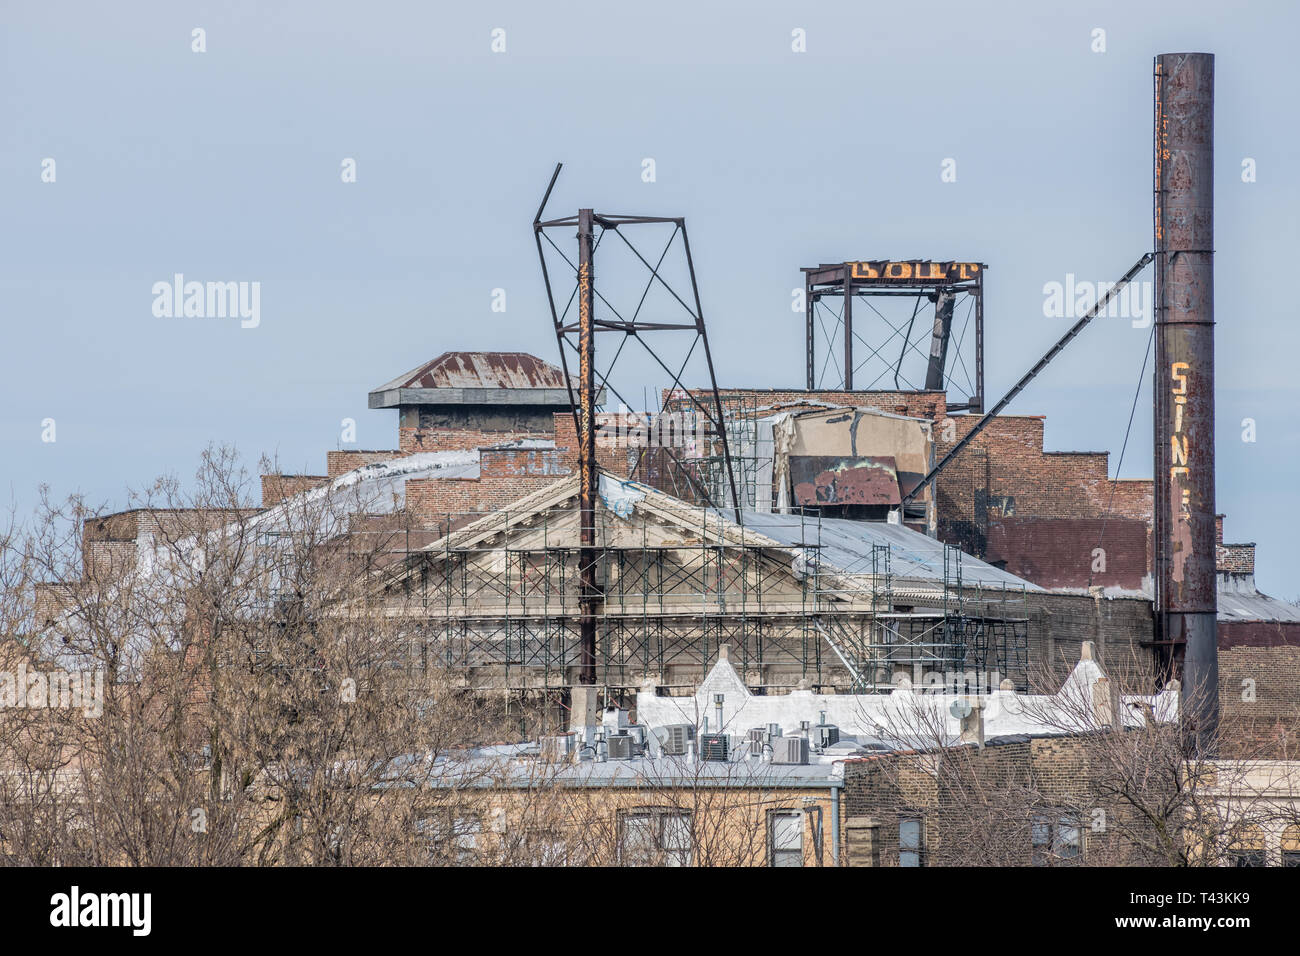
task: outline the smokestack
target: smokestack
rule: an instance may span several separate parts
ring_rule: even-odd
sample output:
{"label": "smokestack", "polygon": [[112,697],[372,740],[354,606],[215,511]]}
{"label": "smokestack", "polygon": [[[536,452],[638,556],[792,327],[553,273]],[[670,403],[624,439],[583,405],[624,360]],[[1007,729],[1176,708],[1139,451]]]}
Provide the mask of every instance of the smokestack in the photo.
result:
{"label": "smokestack", "polygon": [[1218,720],[1217,602],[1215,548],[1213,273],[1213,132],[1214,56],[1202,53],[1160,54],[1155,60],[1154,250],[1156,255],[1154,529],[1156,638],[1172,676],[1182,676],[1183,714],[1195,746],[1202,751],[1211,746]]}

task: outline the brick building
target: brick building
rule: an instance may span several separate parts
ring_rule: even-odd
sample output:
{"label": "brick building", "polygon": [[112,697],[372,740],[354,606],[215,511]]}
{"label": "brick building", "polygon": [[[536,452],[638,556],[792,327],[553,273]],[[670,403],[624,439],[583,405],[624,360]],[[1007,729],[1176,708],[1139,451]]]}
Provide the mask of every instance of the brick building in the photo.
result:
{"label": "brick building", "polygon": [[[1150,680],[1151,608],[1149,593],[1151,482],[1109,480],[1105,452],[1057,452],[1045,450],[1043,417],[1019,415],[994,420],[937,480],[933,495],[921,495],[924,510],[905,515],[905,524],[1034,586],[1022,593],[1027,661],[1058,672],[1069,667],[1085,641],[1096,642],[1098,656],[1127,679]],[[393,449],[327,451],[324,475],[262,475],[262,507],[267,510],[324,487],[364,479],[375,488],[352,533],[391,541],[394,562],[489,514],[506,514],[575,474],[577,438],[563,371],[524,353],[448,352],[370,392],[371,407],[397,409],[398,431]],[[901,494],[975,424],[976,415],[949,415],[943,391],[830,391],[723,389],[720,396],[729,416],[789,414],[808,426],[807,435],[830,434],[839,409],[860,411],[848,424],[852,447],[834,450],[843,457],[863,456],[887,462],[879,470]],[[1219,526],[1221,690],[1224,713],[1250,714],[1255,740],[1281,740],[1290,730],[1300,680],[1300,609],[1258,593],[1253,582],[1254,545],[1224,543]],[[135,512],[105,516],[86,525],[86,567],[133,561],[167,521],[166,512]],[[596,452],[603,471],[612,476],[635,474],[681,501],[699,503],[701,482],[681,484],[640,448],[599,439]],[[894,601],[892,611],[912,615],[948,604],[941,594],[966,591],[943,571],[930,605]],[[690,454],[708,456],[706,446],[676,453],[691,468]],[[684,405],[683,396],[664,393],[665,410]],[[618,414],[601,413],[600,426],[627,423]],[[795,454],[816,452],[810,441],[790,446]],[[767,499],[774,508],[780,501],[777,478]],[[830,674],[838,652],[826,646]],[[796,509],[819,518],[817,505]],[[929,450],[917,458],[914,442]]]}

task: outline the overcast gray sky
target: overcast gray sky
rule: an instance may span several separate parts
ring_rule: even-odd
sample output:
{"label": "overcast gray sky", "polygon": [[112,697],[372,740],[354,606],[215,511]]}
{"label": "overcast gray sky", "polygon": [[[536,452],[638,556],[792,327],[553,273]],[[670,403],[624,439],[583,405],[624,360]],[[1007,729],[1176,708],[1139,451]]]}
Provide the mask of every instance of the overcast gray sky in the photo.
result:
{"label": "overcast gray sky", "polygon": [[[1266,592],[1297,597],[1297,319],[1294,299],[1275,290],[1295,275],[1300,196],[1292,163],[1300,151],[1293,44],[1300,24],[1296,4],[1152,3],[624,3],[168,2],[115,4],[6,1],[1,32],[4,345],[0,446],[4,495],[29,508],[40,482],[120,508],[125,491],[169,470],[188,477],[208,441],[234,443],[248,458],[276,454],[285,470],[320,473],[346,416],[358,421],[357,448],[392,447],[395,413],[366,410],[367,391],[446,349],[516,349],[556,358],[529,224],[554,162],[567,164],[549,211],[558,216],[579,207],[687,217],[721,385],[802,386],[803,318],[790,310],[800,266],[856,258],[930,258],[986,261],[986,380],[990,399],[1000,395],[1063,332],[1068,320],[1043,317],[1045,282],[1114,279],[1151,245],[1151,62],[1155,53],[1194,50],[1217,54],[1216,157],[1218,503],[1229,540],[1258,542],[1258,581]],[[1114,470],[1150,330],[1100,319],[1010,409],[1046,416],[1049,450],[1111,450]],[[173,277],[261,283],[260,324],[154,316],[152,286]],[[1122,474],[1151,476],[1149,383],[1143,391]],[[343,159],[356,160],[357,182],[342,183]],[[507,290],[507,311],[491,311],[495,288]],[[1255,419],[1257,441],[1242,441],[1242,419]],[[956,160],[957,181],[941,181],[943,160]],[[792,51],[793,30],[806,31],[806,53]],[[655,159],[655,182],[642,181],[643,159]],[[1244,159],[1255,160],[1256,182],[1242,182]],[[505,53],[491,51],[495,28],[505,30]],[[46,418],[56,421],[56,442],[41,441]],[[195,27],[203,29],[206,52],[193,52]]]}

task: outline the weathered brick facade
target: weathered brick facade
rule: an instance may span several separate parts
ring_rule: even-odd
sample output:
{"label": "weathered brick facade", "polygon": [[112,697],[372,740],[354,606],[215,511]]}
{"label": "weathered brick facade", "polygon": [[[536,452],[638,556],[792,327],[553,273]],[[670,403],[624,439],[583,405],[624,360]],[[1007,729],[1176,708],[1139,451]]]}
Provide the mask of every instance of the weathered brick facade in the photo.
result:
{"label": "weathered brick facade", "polygon": [[[843,801],[846,818],[845,866],[897,866],[900,862],[900,824],[904,819],[922,820],[921,865],[1029,865],[1035,861],[1034,818],[1050,826],[1069,819],[1078,830],[1079,856],[1055,855],[1049,845],[1039,861],[1047,865],[1129,865],[1159,862],[1133,840],[1146,826],[1120,805],[1100,798],[1094,735],[994,737],[985,747],[966,746],[935,753],[901,752],[845,761]],[[871,824],[873,841],[862,833]],[[874,858],[866,852],[876,843]]]}
{"label": "weathered brick facade", "polygon": [[[986,427],[937,479],[938,537],[1045,587],[1113,586],[1133,590],[1141,588],[1150,568],[1151,481],[1145,480],[1114,481],[1108,477],[1107,452],[1044,452],[1044,419],[1040,416],[1002,416]],[[974,427],[978,417],[963,415],[936,423],[936,460],[941,458]]]}
{"label": "weathered brick facade", "polygon": [[[815,403],[875,408],[889,413],[940,421],[947,416],[946,395],[945,391],[865,391],[774,389],[751,389],[719,388],[719,395],[724,404],[741,400],[755,407],[775,410],[804,403]],[[675,399],[671,390],[665,388],[662,396],[663,408],[686,407],[687,403],[680,399]],[[700,400],[711,399],[711,394],[704,390],[691,390]]]}
{"label": "weathered brick facade", "polygon": [[1300,706],[1296,703],[1300,686],[1300,625],[1277,622],[1219,622],[1219,680],[1221,717],[1225,733],[1240,754],[1297,757],[1300,753]]}
{"label": "weathered brick facade", "polygon": [[316,487],[330,480],[328,476],[270,474],[261,476],[261,504],[263,508],[270,508],[288,498]]}
{"label": "weathered brick facade", "polygon": [[326,455],[328,478],[332,479],[366,465],[391,461],[408,453],[398,450],[330,450]]}

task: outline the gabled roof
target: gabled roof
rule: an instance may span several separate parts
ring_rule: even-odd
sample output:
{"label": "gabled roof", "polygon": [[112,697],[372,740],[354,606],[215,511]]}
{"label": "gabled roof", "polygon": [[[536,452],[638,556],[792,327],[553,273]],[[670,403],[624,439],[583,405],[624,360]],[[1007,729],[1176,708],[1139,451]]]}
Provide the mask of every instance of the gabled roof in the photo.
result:
{"label": "gabled roof", "polygon": [[[895,579],[928,589],[942,586],[944,579],[944,544],[906,526],[844,519],[819,519],[792,515],[742,512],[743,524],[735,522],[732,513],[693,505],[650,486],[601,471],[598,507],[625,520],[635,512],[650,518],[685,541],[708,540],[712,545],[760,547],[787,553],[792,571],[803,573],[810,562],[821,561],[822,574],[844,578],[848,587],[863,586],[850,580],[872,574],[873,546],[890,545]],[[555,509],[577,498],[580,478],[572,474],[513,502],[507,509],[486,515],[423,548],[436,559],[441,552],[480,547],[494,537],[534,527],[537,514]],[[1039,591],[1038,586],[969,555],[961,555],[961,579],[964,585]]]}

